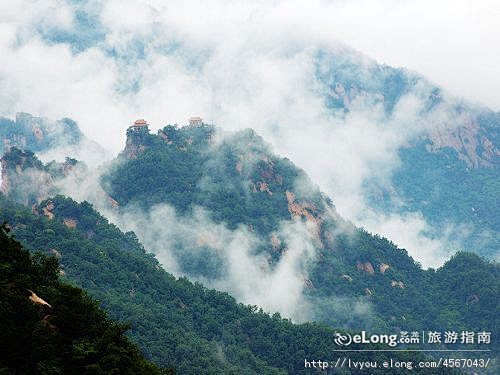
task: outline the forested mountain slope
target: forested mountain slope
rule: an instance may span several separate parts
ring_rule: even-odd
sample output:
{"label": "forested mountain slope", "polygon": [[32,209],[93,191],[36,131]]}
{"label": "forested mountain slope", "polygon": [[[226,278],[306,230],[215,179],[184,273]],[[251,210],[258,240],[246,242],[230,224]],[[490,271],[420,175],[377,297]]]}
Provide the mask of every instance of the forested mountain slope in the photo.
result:
{"label": "forested mountain slope", "polygon": [[75,145],[82,141],[84,137],[78,126],[73,120],[66,118],[59,121],[52,122],[46,119],[35,117],[27,113],[17,113],[14,120],[0,116],[0,151],[3,153],[5,149],[14,146],[28,149],[35,152],[44,151],[50,148],[63,145]]}
{"label": "forested mountain slope", "polygon": [[[336,348],[334,330],[316,323],[296,325],[276,314],[270,316],[255,306],[244,306],[225,293],[214,291],[183,278],[177,279],[163,270],[152,254],[146,254],[133,233],[123,233],[99,214],[87,203],[78,204],[70,199],[58,196],[40,204],[34,213],[2,198],[0,202],[0,216],[9,222],[13,232],[28,248],[56,256],[61,264],[61,272],[65,279],[84,287],[93,297],[98,299],[113,318],[131,323],[130,337],[141,349],[146,357],[161,365],[172,367],[182,374],[214,374],[227,373],[250,374],[311,373],[304,366],[304,358],[332,358],[332,349]],[[388,360],[386,353],[369,354],[357,353],[350,357],[355,359]],[[410,360],[410,355],[399,353],[396,357],[402,360]],[[416,373],[431,374],[429,370],[414,369]],[[423,357],[411,355],[411,360]],[[373,370],[374,374],[388,372]],[[49,296],[43,288],[42,296]],[[377,348],[365,344],[363,348]],[[450,370],[443,373],[454,373]]]}
{"label": "forested mountain slope", "polygon": [[124,335],[126,326],[111,321],[105,312],[98,308],[96,301],[92,299],[82,290],[60,281],[58,275],[58,261],[53,257],[47,257],[39,253],[32,255],[10,236],[7,228],[2,224],[0,233],[0,373],[5,374],[108,374],[116,373],[126,374],[155,374],[166,373],[144,359],[137,348]]}
{"label": "forested mountain slope", "polygon": [[[287,235],[282,229],[284,224],[303,225],[307,232],[305,244],[315,250],[300,267],[304,306],[312,307],[308,318],[336,327],[365,328],[380,332],[404,330],[469,330],[498,332],[497,301],[499,290],[498,265],[484,260],[473,254],[460,253],[438,270],[423,270],[408,254],[387,240],[358,229],[338,216],[331,200],[309,182],[306,175],[289,161],[273,155],[261,138],[252,131],[229,134],[219,141],[214,127],[203,125],[180,128],[168,125],[156,135],[129,132],[125,150],[102,178],[102,198],[110,203],[116,218],[127,212],[152,212],[156,207],[167,204],[174,207],[179,218],[192,218],[198,207],[206,211],[211,221],[232,231],[242,231],[259,239],[252,252],[266,259],[268,272],[278,269],[290,251]],[[115,318],[133,322],[132,337],[144,351],[147,357],[162,365],[169,366],[173,363],[186,371],[208,367],[207,374],[220,366],[218,350],[221,340],[235,345],[223,345],[223,352],[232,358],[227,365],[226,371],[272,371],[277,368],[298,371],[302,368],[296,363],[286,367],[285,362],[250,344],[241,346],[241,337],[254,337],[259,343],[264,339],[249,327],[245,327],[223,314],[248,314],[253,327],[258,316],[265,328],[272,322],[280,327],[296,325],[259,313],[254,315],[255,309],[239,305],[228,295],[207,290],[184,279],[177,280],[163,271],[152,255],[147,255],[133,233],[123,234],[85,203],[79,204],[61,197],[43,199],[58,190],[56,182],[65,178],[65,164],[78,165],[76,161],[44,165],[28,152],[13,149],[3,157],[4,174],[9,182],[13,174],[22,181],[36,172],[49,177],[45,195],[30,196],[22,182],[3,189],[10,198],[31,206],[31,211],[3,200],[2,217],[12,223],[15,233],[30,249],[41,249],[61,254],[61,262],[66,276],[91,292]],[[226,277],[230,265],[218,246],[196,237],[174,241],[174,255],[182,274],[212,284]],[[305,346],[315,353],[327,353],[331,340],[319,346],[305,340]],[[367,311],[349,316],[341,309],[365,306]],[[147,224],[138,230],[139,239],[148,229],[161,236],[161,227],[147,228]],[[297,352],[287,347],[282,349],[291,359]],[[280,342],[287,339],[266,335],[266,340]],[[178,353],[180,341],[187,342],[184,354]],[[333,331],[318,327],[326,338]],[[195,367],[187,366],[193,356],[197,358]],[[167,232],[180,239],[184,235]],[[159,318],[163,316],[173,317],[172,321]],[[254,358],[251,364],[241,358]],[[493,334],[493,347],[498,344]]]}
{"label": "forested mountain slope", "polygon": [[[152,236],[161,240],[145,243],[161,255],[162,247],[171,247],[170,251],[160,259],[175,260],[179,267],[176,272],[215,287],[220,285],[241,300],[246,300],[245,294],[239,294],[230,275],[238,265],[231,258],[232,247],[216,232],[208,236],[203,232],[210,229],[213,221],[232,233],[242,233],[256,243],[250,249],[250,259],[257,259],[263,271],[256,270],[264,277],[279,271],[297,248],[308,248],[293,265],[294,289],[304,298],[295,309],[309,320],[317,320],[336,326],[361,329],[368,326],[375,330],[396,329],[416,330],[429,329],[497,329],[499,325],[495,312],[499,288],[498,265],[464,253],[457,254],[454,262],[462,265],[451,278],[455,289],[448,289],[439,277],[447,268],[423,270],[406,252],[387,240],[355,227],[338,216],[331,201],[307,180],[307,176],[289,161],[273,155],[262,140],[252,130],[229,135],[220,142],[215,139],[215,128],[202,125],[179,128],[167,126],[156,135],[129,133],[126,149],[102,179],[102,185],[109,195],[104,200],[114,202],[113,214],[119,218],[121,213],[151,212],[159,205],[169,204],[175,208],[179,219],[185,217],[197,233],[188,235],[183,231],[169,230],[165,215],[158,226],[147,220],[136,228],[139,239]],[[3,176],[15,173],[20,178],[42,171],[56,181],[58,168],[41,165],[33,155],[14,150],[2,159],[10,161]],[[53,215],[50,202],[31,209],[49,217]],[[200,205],[210,218],[197,224],[193,216]],[[293,245],[289,230],[302,230],[300,246]],[[13,199],[25,193],[14,185],[6,193]],[[76,225],[71,214],[63,216],[69,226]],[[343,307],[363,310],[357,315],[343,311]],[[23,169],[15,159],[31,166]],[[486,277],[472,276],[477,272],[485,272]],[[163,242],[162,232],[166,232],[169,242]],[[28,204],[35,204],[45,197],[38,197]],[[126,216],[126,220],[133,221],[139,216]],[[289,289],[290,299],[298,294]],[[436,299],[444,301],[436,307]],[[27,201],[22,195],[21,204]]]}
{"label": "forested mountain slope", "polygon": [[[278,268],[289,250],[286,235],[279,229],[287,222],[301,222],[307,226],[310,236],[306,242],[314,248],[314,254],[301,269],[303,273],[304,292],[314,309],[313,318],[333,324],[347,324],[336,309],[338,302],[334,297],[352,297],[375,306],[375,327],[402,327],[406,329],[422,329],[461,326],[498,328],[498,320],[494,314],[498,292],[498,265],[492,264],[468,254],[457,254],[454,260],[464,267],[452,277],[456,285],[469,285],[481,295],[475,306],[470,306],[472,294],[468,288],[463,288],[451,299],[447,297],[449,291],[438,280],[446,265],[438,271],[431,269],[424,271],[403,249],[399,249],[390,241],[357,228],[337,215],[331,200],[309,181],[306,175],[288,160],[273,155],[260,137],[250,130],[228,135],[222,140],[217,139],[215,129],[209,125],[179,127],[167,126],[154,135],[145,132],[138,134],[129,132],[126,148],[109,173],[103,177],[103,186],[119,206],[118,210],[127,210],[127,205],[136,205],[147,211],[164,202],[175,207],[180,216],[189,216],[193,207],[200,206],[207,211],[213,221],[226,224],[230,229],[245,228],[263,240],[253,250],[258,254],[265,254],[269,269]],[[188,258],[177,255],[182,272],[191,277],[200,277],[204,280],[223,278],[229,267],[215,245],[198,240],[176,242],[173,256],[188,251]],[[490,277],[470,279],[464,276],[473,271],[464,265],[469,261]],[[187,247],[198,247],[204,251],[190,251]],[[139,237],[148,230],[137,228]],[[436,299],[444,301],[438,307],[435,303]],[[358,328],[367,322],[358,322]]]}
{"label": "forested mountain slope", "polygon": [[29,150],[38,154],[42,153],[52,158],[62,156],[84,158],[88,161],[95,163],[103,159],[108,154],[99,144],[87,138],[82,132],[76,122],[69,118],[65,118],[55,121],[40,117],[34,116],[28,113],[18,112],[13,119],[5,117],[0,117],[0,153],[2,154],[10,149],[14,147],[24,150]]}

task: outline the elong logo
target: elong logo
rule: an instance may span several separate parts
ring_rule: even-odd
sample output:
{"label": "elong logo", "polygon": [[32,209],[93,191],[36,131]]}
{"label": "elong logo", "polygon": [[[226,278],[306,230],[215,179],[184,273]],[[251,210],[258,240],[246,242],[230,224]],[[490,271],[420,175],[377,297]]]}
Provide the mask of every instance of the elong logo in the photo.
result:
{"label": "elong logo", "polygon": [[383,334],[379,335],[376,334],[372,335],[368,335],[365,331],[361,331],[361,334],[352,335],[352,336],[348,333],[341,333],[335,332],[335,336],[334,341],[336,345],[343,346],[348,346],[352,343],[363,344],[386,344],[391,347],[395,347],[398,343],[397,339],[398,335],[387,335]]}

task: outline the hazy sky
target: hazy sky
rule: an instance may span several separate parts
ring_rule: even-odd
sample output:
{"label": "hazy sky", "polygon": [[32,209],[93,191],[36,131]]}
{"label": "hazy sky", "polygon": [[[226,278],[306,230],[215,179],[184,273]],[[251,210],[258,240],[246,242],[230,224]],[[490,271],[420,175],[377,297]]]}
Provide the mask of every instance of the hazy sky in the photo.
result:
{"label": "hazy sky", "polygon": [[448,89],[454,94],[486,105],[500,112],[500,2],[496,0],[359,0],[342,1],[322,2],[318,4],[331,3],[328,13],[333,17],[330,26],[323,26],[331,29],[333,34],[351,46],[383,63],[398,66],[403,66],[421,73],[436,83]]}
{"label": "hazy sky", "polygon": [[[174,28],[180,29],[179,24],[183,23],[187,28],[204,30],[208,25],[211,29],[209,36],[219,27],[221,39],[247,28],[249,23],[262,27],[270,38],[291,26],[315,39],[338,39],[381,62],[391,65],[407,67],[423,74],[436,83],[445,87],[455,94],[491,107],[500,111],[500,2],[494,0],[354,0],[224,1],[109,0],[101,15],[108,24],[130,26],[148,22],[164,12],[163,18],[175,24]],[[30,24],[45,17],[44,25],[61,24],[71,27],[72,7],[62,0],[27,1],[17,0],[2,0],[0,4],[0,20],[3,33],[10,32],[12,26],[25,33]],[[99,8],[102,2],[93,0],[88,2],[94,8]],[[184,35],[189,36],[189,31],[183,30]]]}

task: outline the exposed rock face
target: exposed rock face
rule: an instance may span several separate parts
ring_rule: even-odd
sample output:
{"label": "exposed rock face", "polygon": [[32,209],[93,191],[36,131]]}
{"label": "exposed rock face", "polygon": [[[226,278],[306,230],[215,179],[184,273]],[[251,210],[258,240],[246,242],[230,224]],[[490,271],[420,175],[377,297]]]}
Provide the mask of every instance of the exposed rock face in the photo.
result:
{"label": "exposed rock face", "polygon": [[500,151],[488,137],[485,132],[481,129],[477,121],[469,115],[464,115],[459,119],[460,124],[454,128],[450,123],[444,124],[429,133],[427,136],[431,143],[427,147],[427,151],[434,152],[447,147],[454,149],[457,152],[459,157],[472,167],[487,167],[491,166],[494,159],[500,157]]}
{"label": "exposed rock face", "polygon": [[128,158],[133,159],[137,158],[138,154],[141,153],[146,150],[146,146],[137,142],[135,139],[131,138],[127,138],[126,146],[124,150],[124,153]]}
{"label": "exposed rock face", "polygon": [[32,291],[31,290],[27,290],[32,294],[30,294],[29,299],[34,303],[41,306],[46,306],[50,308],[52,308],[52,306],[37,295]]}
{"label": "exposed rock face", "polygon": [[400,281],[398,281],[392,280],[391,282],[391,286],[397,288],[404,289],[404,283]]}
{"label": "exposed rock face", "polygon": [[69,228],[76,228],[77,224],[77,220],[73,218],[64,218],[63,221],[65,225]]}
{"label": "exposed rock face", "polygon": [[307,203],[299,203],[295,201],[295,194],[287,190],[285,193],[287,199],[288,205],[288,209],[293,218],[296,217],[304,217],[306,220],[317,224],[317,220],[312,214],[315,210],[313,206]]}
{"label": "exposed rock face", "polygon": [[52,212],[55,207],[52,201],[48,201],[46,205],[47,206],[42,207],[42,211],[45,216],[50,220],[52,220],[54,217],[54,213]]}
{"label": "exposed rock face", "polygon": [[374,269],[371,263],[369,262],[365,262],[357,261],[356,266],[358,270],[366,272],[372,275],[375,273]]}
{"label": "exposed rock face", "polygon": [[383,263],[382,262],[379,266],[380,273],[384,274],[390,267],[388,264]]}
{"label": "exposed rock face", "polygon": [[[135,131],[130,128],[127,131],[127,137],[126,144],[125,148],[123,152],[126,157],[131,159],[135,159],[139,154],[143,152],[147,149],[146,145],[149,134],[149,129],[147,126],[138,131]],[[166,133],[159,131],[158,135],[168,143],[171,143]]]}
{"label": "exposed rock face", "polygon": [[351,277],[348,275],[345,274],[343,275],[342,276],[343,279],[349,281],[347,282],[351,282],[353,281],[352,277]]}
{"label": "exposed rock face", "polygon": [[317,245],[324,246],[323,242],[321,240],[321,225],[323,221],[322,217],[317,211],[313,204],[305,201],[298,202],[295,198],[295,194],[290,191],[285,191],[285,193],[288,205],[288,209],[290,213],[292,218],[300,218],[305,219],[309,226],[308,225],[309,230],[316,240]]}
{"label": "exposed rock face", "polygon": [[119,203],[116,200],[109,196],[103,191],[104,194],[106,194],[106,198],[110,205],[113,209],[117,209],[119,207]]}
{"label": "exposed rock face", "polygon": [[261,181],[257,182],[257,185],[260,192],[266,192],[270,195],[274,194],[270,191],[268,184],[265,182],[259,182]]}

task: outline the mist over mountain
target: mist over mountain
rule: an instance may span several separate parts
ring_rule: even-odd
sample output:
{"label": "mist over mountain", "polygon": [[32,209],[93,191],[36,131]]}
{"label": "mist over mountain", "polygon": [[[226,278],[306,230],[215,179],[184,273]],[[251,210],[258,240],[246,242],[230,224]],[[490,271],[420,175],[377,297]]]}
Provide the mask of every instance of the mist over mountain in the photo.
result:
{"label": "mist over mountain", "polygon": [[[212,126],[200,124],[180,128],[169,124],[153,136],[146,127],[129,128],[125,150],[99,175],[69,159],[64,163],[43,164],[30,152],[12,148],[2,159],[4,178],[2,188],[9,200],[2,200],[1,216],[12,225],[15,234],[31,249],[43,249],[60,257],[64,275],[90,291],[114,317],[133,321],[132,338],[138,342],[149,358],[164,366],[176,366],[172,356],[177,339],[170,344],[156,345],[151,333],[163,332],[155,317],[165,308],[166,300],[143,303],[132,312],[123,298],[141,293],[140,301],[148,301],[159,287],[165,292],[164,279],[145,281],[152,265],[159,271],[160,265],[144,253],[137,239],[154,252],[165,269],[231,293],[240,301],[263,307],[268,312],[280,312],[296,321],[318,320],[334,327],[380,331],[399,329],[485,329],[497,332],[498,265],[486,261],[472,254],[460,253],[438,270],[423,270],[406,252],[387,240],[359,229],[339,216],[329,198],[310,182],[305,174],[288,160],[274,155],[261,138],[251,130],[234,133],[222,133]],[[90,200],[125,231],[135,230],[124,235],[84,202],[80,205],[62,197],[47,198],[61,192]],[[190,343],[210,357],[211,345],[203,335],[201,344]],[[254,351],[254,355],[266,362],[255,366],[276,365],[275,360]],[[194,360],[193,354],[185,353],[178,365]],[[94,190],[77,182],[94,179]],[[177,305],[184,309],[188,297],[184,296]],[[24,209],[8,201],[15,200],[28,206]],[[439,307],[434,304],[435,299],[444,301]],[[179,297],[177,288],[170,298]],[[31,180],[42,174],[44,179]],[[26,186],[37,186],[31,192]],[[18,183],[8,183],[17,177]],[[237,365],[236,356],[230,362]]]}
{"label": "mist over mountain", "polygon": [[[185,373],[308,373],[296,359],[311,355],[331,358],[336,331],[407,332],[435,330],[492,332],[491,350],[498,350],[498,318],[500,226],[498,215],[500,184],[500,117],[497,86],[500,62],[492,47],[500,34],[494,17],[498,4],[490,3],[488,13],[473,4],[369,1],[361,0],[363,12],[348,2],[301,1],[264,3],[198,2],[51,0],[35,3],[24,1],[0,3],[0,49],[4,58],[0,70],[0,219],[7,222],[1,240],[11,248],[10,230],[24,248],[58,258],[61,278],[89,292],[116,321],[132,323],[128,335],[149,361]],[[12,303],[27,304],[15,287],[6,294]],[[447,24],[460,25],[461,37],[447,33]],[[58,298],[59,281],[43,290]],[[450,52],[459,38],[461,50],[454,61]],[[122,340],[123,328],[116,338],[136,355],[135,348]],[[422,345],[425,349],[449,349],[449,345]],[[70,356],[86,348],[85,343],[73,346]],[[353,358],[368,360],[373,355],[359,352]],[[421,40],[406,39],[412,27]],[[28,324],[44,325],[31,313]],[[489,373],[498,372],[495,353]],[[385,42],[378,38],[395,26]],[[37,356],[32,366],[46,366]],[[149,365],[137,356],[139,367]]]}
{"label": "mist over mountain", "polygon": [[[199,281],[211,287],[229,292],[240,301],[260,306],[271,313],[277,311],[297,321],[318,320],[330,324],[359,329],[363,327],[403,327],[415,329],[434,324],[438,327],[457,323],[448,319],[448,308],[466,307],[470,298],[477,295],[479,303],[475,308],[483,313],[459,324],[479,326],[491,323],[496,319],[486,313],[490,309],[485,306],[495,299],[487,287],[492,282],[486,277],[468,294],[438,308],[432,306],[435,296],[445,292],[433,281],[436,270],[425,271],[403,249],[399,249],[390,241],[357,228],[338,214],[331,200],[310,182],[306,174],[287,159],[274,155],[264,140],[251,130],[225,134],[211,125],[200,124],[183,127],[168,125],[153,135],[146,125],[133,125],[127,130],[127,141],[124,150],[100,175],[69,160],[61,164],[43,165],[34,155],[14,148],[3,157],[3,192],[11,199],[35,208],[44,200],[58,193],[70,195],[80,200],[89,200],[124,231],[134,231],[144,246],[154,252],[167,271]],[[462,274],[456,274],[457,283],[470,283]],[[50,218],[53,210],[44,205],[42,212]],[[70,216],[65,222],[68,226],[78,225]],[[34,183],[30,179],[41,175],[46,176]],[[496,272],[493,264],[490,276],[495,278]],[[467,255],[459,255],[458,259],[467,259]],[[26,186],[37,186],[31,192]],[[19,183],[10,183],[16,177]]]}
{"label": "mist over mountain", "polygon": [[[358,225],[391,238],[426,266],[438,266],[458,249],[471,250],[495,259],[498,255],[498,236],[492,208],[498,175],[498,114],[454,96],[467,93],[454,91],[453,95],[443,88],[408,70],[382,65],[339,42],[335,35],[344,35],[339,25],[331,26],[331,17],[352,16],[348,6],[311,4],[307,13],[316,20],[313,27],[295,7],[286,7],[279,2],[262,9],[248,5],[248,9],[223,5],[214,13],[204,5],[196,3],[164,7],[153,2],[144,4],[82,1],[43,5],[35,12],[26,12],[20,21],[14,11],[5,12],[4,67],[0,74],[9,89],[2,92],[0,114],[12,119],[15,111],[26,111],[51,118],[69,117],[75,120],[89,139],[95,140],[116,154],[124,142],[124,131],[130,120],[146,116],[157,130],[166,120],[182,124],[189,116],[197,114],[227,130],[254,129],[269,142],[277,153],[288,157],[307,172],[323,191],[335,198],[336,207],[341,214]],[[258,26],[248,16],[248,11],[262,21]],[[34,59],[39,62],[35,70],[31,63]],[[282,22],[280,16],[285,12],[288,18]],[[426,191],[434,191],[429,197],[424,197]],[[460,208],[452,211],[457,200]],[[402,5],[396,12],[408,10]]]}
{"label": "mist over mountain", "polygon": [[[94,298],[98,298],[111,317],[131,324],[130,337],[141,349],[145,357],[160,365],[188,374],[236,373],[255,374],[310,373],[304,366],[302,356],[326,356],[337,347],[334,341],[335,331],[331,328],[315,323],[295,324],[275,313],[271,317],[258,307],[239,304],[228,294],[208,289],[185,278],[177,279],[165,271],[151,253],[146,253],[133,232],[123,233],[99,214],[86,202],[80,204],[58,195],[29,210],[0,197],[0,214],[8,220],[15,235],[28,249],[35,249],[57,259],[49,259],[47,264],[61,264],[59,273],[61,277],[86,289]],[[416,358],[414,354],[400,353],[391,356],[403,361]],[[388,360],[388,355],[383,352],[370,356],[372,360]],[[351,358],[360,359],[367,358],[364,353],[357,353]],[[43,288],[43,296],[52,297],[51,290]],[[416,369],[415,373],[430,374],[429,369]],[[362,348],[379,349],[379,345],[366,345]],[[462,267],[458,258],[453,272]],[[15,291],[9,290],[13,298],[20,298]],[[444,373],[457,373],[452,369],[445,369]],[[417,354],[416,359],[423,359],[423,355]],[[91,360],[96,355],[90,351]],[[478,269],[484,270],[483,263]]]}
{"label": "mist over mountain", "polygon": [[[437,257],[454,248],[468,249],[494,258],[498,257],[498,222],[495,211],[498,190],[500,153],[498,146],[500,116],[488,109],[475,106],[450,96],[418,75],[404,70],[376,64],[360,55],[322,53],[318,59],[317,70],[326,105],[335,117],[348,120],[359,111],[369,111],[377,126],[367,126],[371,143],[373,160],[368,160],[369,169],[364,180],[360,177],[356,186],[350,185],[331,188],[340,192],[340,204],[347,205],[351,215],[359,222],[377,232],[386,234],[399,242],[398,229],[404,228],[390,217],[398,214],[402,221],[416,215],[423,222],[422,237],[442,239],[440,246],[431,246]],[[344,168],[337,165],[332,174],[338,173],[338,180],[346,173]],[[423,263],[428,263],[433,257],[424,253]],[[381,216],[387,218],[380,225],[375,223]],[[347,132],[350,138],[358,136],[356,131]],[[354,202],[349,199],[365,200],[365,205]],[[388,162],[377,162],[377,158],[386,158]]]}
{"label": "mist over mountain", "polygon": [[103,159],[109,158],[109,154],[97,143],[90,140],[84,136],[76,122],[68,118],[64,118],[56,121],[52,121],[46,118],[36,117],[28,113],[18,112],[12,120],[6,117],[0,117],[0,151],[2,154],[13,147],[29,150],[36,153],[45,161],[50,161],[56,159],[60,161],[67,157],[75,157],[79,159],[85,159],[87,163],[94,165],[102,163]]}

